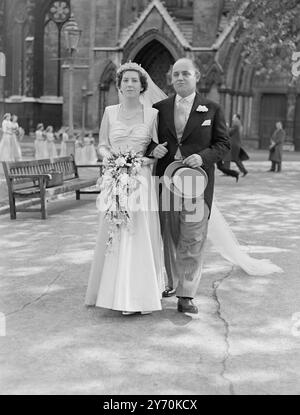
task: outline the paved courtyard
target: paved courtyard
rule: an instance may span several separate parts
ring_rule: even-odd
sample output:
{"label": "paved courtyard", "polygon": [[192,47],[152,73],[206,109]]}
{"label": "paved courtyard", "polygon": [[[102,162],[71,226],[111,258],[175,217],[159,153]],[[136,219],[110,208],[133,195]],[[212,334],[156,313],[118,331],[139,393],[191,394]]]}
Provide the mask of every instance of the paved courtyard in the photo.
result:
{"label": "paved courtyard", "polygon": [[270,165],[259,156],[246,163],[250,173],[236,184],[234,180],[216,173],[216,201],[240,242],[250,254],[258,258],[268,258],[283,268],[284,272],[263,277],[249,276],[220,257],[211,245],[207,244],[204,271],[195,302],[199,308],[199,315],[186,315],[176,312],[176,298],[163,299],[163,310],[149,315],[124,317],[119,312],[84,307],[84,298],[97,227],[95,200],[94,196],[83,196],[81,201],[76,201],[74,196],[51,202],[49,209],[49,219],[42,221],[37,213],[19,213],[17,221],[10,221],[8,214],[0,215],[0,323],[0,362],[0,394],[211,394],[300,394],[300,185],[300,162],[287,158],[281,174],[266,173]]}

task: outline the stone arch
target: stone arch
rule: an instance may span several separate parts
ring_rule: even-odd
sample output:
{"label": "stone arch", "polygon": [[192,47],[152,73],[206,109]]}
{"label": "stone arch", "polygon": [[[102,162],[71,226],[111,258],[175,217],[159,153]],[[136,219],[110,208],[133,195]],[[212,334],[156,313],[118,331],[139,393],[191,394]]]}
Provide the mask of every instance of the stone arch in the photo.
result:
{"label": "stone arch", "polygon": [[164,36],[156,29],[152,29],[147,31],[142,35],[135,39],[129,42],[124,49],[123,56],[123,62],[130,60],[134,60],[134,59],[141,49],[142,49],[153,40],[156,40],[166,48],[173,57],[175,61],[183,56],[184,52],[183,48],[179,48],[168,36],[164,35]]}
{"label": "stone arch", "polygon": [[116,77],[116,67],[114,63],[110,60],[106,63],[105,68],[101,75],[99,83],[99,88],[100,90],[107,91],[111,82],[115,81]]}
{"label": "stone arch", "polygon": [[116,66],[110,59],[106,64],[104,69],[101,75],[98,86],[99,92],[99,126],[101,121],[106,106],[116,104],[118,103],[118,93],[116,85]]}
{"label": "stone arch", "polygon": [[177,59],[183,56],[175,44],[165,36],[163,37],[156,29],[152,29],[132,42],[125,48],[123,56],[123,62],[130,60],[134,61],[142,65],[149,74],[155,83],[167,94],[173,92],[170,82],[169,72],[171,67]]}
{"label": "stone arch", "polygon": [[227,74],[226,83],[227,87],[233,90],[235,90],[236,81],[238,74],[240,70],[241,62],[240,57],[243,47],[242,43],[238,43],[233,46],[233,47],[229,52],[231,56],[229,60],[227,62]]}

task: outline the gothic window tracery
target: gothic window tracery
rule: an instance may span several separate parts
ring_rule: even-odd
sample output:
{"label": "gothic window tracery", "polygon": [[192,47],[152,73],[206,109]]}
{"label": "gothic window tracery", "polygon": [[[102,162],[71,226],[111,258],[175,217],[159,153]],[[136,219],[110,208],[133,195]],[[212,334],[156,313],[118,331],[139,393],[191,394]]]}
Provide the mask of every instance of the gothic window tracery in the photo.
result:
{"label": "gothic window tracery", "polygon": [[48,10],[45,15],[44,26],[44,88],[43,95],[52,95],[61,96],[61,68],[62,60],[65,58],[64,53],[62,31],[64,23],[69,19],[71,10],[67,1],[53,1],[49,6]]}

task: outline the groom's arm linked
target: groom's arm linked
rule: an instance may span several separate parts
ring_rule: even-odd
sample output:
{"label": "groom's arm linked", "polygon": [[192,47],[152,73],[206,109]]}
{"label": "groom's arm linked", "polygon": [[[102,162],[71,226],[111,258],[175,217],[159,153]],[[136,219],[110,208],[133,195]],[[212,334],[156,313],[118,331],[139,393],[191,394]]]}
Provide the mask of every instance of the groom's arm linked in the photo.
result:
{"label": "groom's arm linked", "polygon": [[[182,144],[181,148],[181,152],[184,158],[194,154],[199,154],[202,159],[204,168],[209,169],[216,162],[223,159],[225,155],[230,149],[230,141],[226,124],[223,112],[219,104],[212,101],[206,100],[205,102],[210,110],[206,113],[198,113],[194,110],[189,117],[193,117],[189,121],[192,125],[192,132]],[[167,164],[172,161],[177,150],[178,145],[175,140],[169,140],[170,135],[165,122],[165,118],[170,110],[165,104],[167,100],[153,105],[153,107],[159,110],[158,119],[159,126],[158,131],[159,143],[161,144],[168,139],[169,145],[167,154],[164,158]],[[148,147],[146,154],[149,157],[158,144],[152,140]],[[201,125],[204,119],[211,119],[211,127]]]}

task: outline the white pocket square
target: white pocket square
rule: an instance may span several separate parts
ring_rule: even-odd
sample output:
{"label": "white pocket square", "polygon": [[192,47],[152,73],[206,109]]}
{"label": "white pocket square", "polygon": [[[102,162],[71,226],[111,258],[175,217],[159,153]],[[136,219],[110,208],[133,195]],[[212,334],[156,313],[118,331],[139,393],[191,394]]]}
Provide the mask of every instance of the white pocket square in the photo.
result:
{"label": "white pocket square", "polygon": [[211,121],[212,120],[208,119],[204,121],[203,122],[201,125],[202,126],[210,126],[211,125]]}

